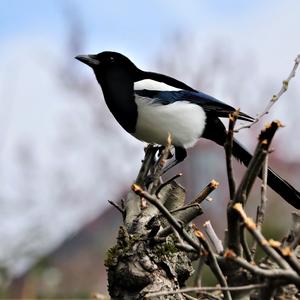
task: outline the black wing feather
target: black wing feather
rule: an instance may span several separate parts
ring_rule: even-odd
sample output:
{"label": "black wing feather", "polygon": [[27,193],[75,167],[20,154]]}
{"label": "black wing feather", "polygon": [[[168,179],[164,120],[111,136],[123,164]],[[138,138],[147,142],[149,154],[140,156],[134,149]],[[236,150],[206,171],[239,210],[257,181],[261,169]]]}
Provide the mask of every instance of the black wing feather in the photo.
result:
{"label": "black wing feather", "polygon": [[[193,91],[187,91],[183,90],[179,91],[166,91],[144,90],[136,90],[135,93],[140,96],[153,99],[153,103],[158,103],[163,105],[167,105],[179,101],[187,101],[191,103],[196,104],[202,107],[205,112],[212,114],[218,117],[227,117],[231,112],[235,111],[235,108],[222,102],[218,100],[213,97],[201,92]],[[244,113],[240,112],[239,119],[249,121],[253,121],[253,118]]]}

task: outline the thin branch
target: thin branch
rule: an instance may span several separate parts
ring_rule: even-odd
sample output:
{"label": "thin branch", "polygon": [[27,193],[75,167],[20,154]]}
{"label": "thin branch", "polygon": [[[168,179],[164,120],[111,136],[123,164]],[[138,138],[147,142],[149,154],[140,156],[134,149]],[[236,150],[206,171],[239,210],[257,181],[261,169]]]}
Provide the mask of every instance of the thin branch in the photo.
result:
{"label": "thin branch", "polygon": [[298,232],[293,241],[291,244],[291,248],[294,249],[300,244],[300,232]]}
{"label": "thin branch", "polygon": [[189,300],[196,300],[198,299],[187,294],[183,294],[184,297]]}
{"label": "thin branch", "polygon": [[162,214],[168,221],[181,235],[186,241],[187,242],[198,251],[200,252],[201,248],[199,244],[194,241],[194,240],[187,232],[182,226],[172,215],[164,206],[163,204],[158,201],[157,197],[156,197],[141,189],[141,187],[136,184],[132,184],[132,189],[135,193],[141,197],[143,197],[158,209]]}
{"label": "thin branch", "polygon": [[[199,299],[212,300],[221,300],[224,298],[222,297],[221,297],[214,295],[213,294],[208,292],[202,291],[202,292],[198,294],[201,296],[198,296],[197,300]],[[182,294],[185,295],[187,294]],[[203,298],[204,297],[206,298]]]}
{"label": "thin branch", "polygon": [[[248,262],[244,259],[238,256],[233,252],[229,250],[225,254],[225,260],[230,260],[236,263],[241,267],[247,270],[251,273],[257,276],[261,276],[272,280],[281,280],[285,282],[286,283],[293,283],[299,287],[300,287],[300,278],[298,274],[293,270],[292,269],[288,270],[278,269],[267,269],[258,267],[258,266]],[[218,261],[219,260],[223,262],[223,257],[218,257]]]}
{"label": "thin branch", "polygon": [[186,243],[183,244],[179,243],[175,243],[176,248],[177,248],[184,251],[189,252],[191,252],[195,254],[199,254],[199,252],[195,250],[195,248]]}
{"label": "thin branch", "polygon": [[211,242],[215,248],[217,253],[219,254],[223,252],[224,250],[224,248],[222,242],[218,237],[213,228],[210,221],[208,219],[203,225],[205,231],[207,236],[208,236]]}
{"label": "thin branch", "polygon": [[[266,155],[262,170],[262,175],[261,194],[261,200],[260,204],[257,209],[256,222],[257,230],[261,231],[261,228],[264,221],[265,211],[266,211],[267,199],[267,188],[268,168],[268,155]],[[251,249],[251,253],[252,257],[255,256],[257,244],[256,240],[254,240]]]}
{"label": "thin branch", "polygon": [[265,212],[266,208],[267,200],[267,189],[268,169],[268,156],[267,154],[263,165],[262,174],[261,194],[261,202],[258,210],[258,214],[256,222],[257,228],[259,230],[261,230],[262,225],[264,221]]}
{"label": "thin branch", "polygon": [[235,202],[243,202],[239,198],[241,199],[244,192],[245,191],[246,200],[255,180],[260,172],[263,164],[268,153],[270,145],[275,134],[278,128],[283,127],[280,121],[276,120],[271,122],[271,123],[266,125],[265,127],[261,132],[259,136],[259,142],[257,146],[254,154],[249,164],[248,168],[244,177],[237,192]]}
{"label": "thin branch", "polygon": [[[219,184],[216,180],[213,179],[195,198],[195,199],[188,204],[178,208],[174,209],[170,211],[172,214],[177,213],[177,212],[186,210],[193,207],[200,207],[199,205],[206,199],[208,195],[216,189],[218,188]],[[183,221],[186,223],[188,223],[194,219],[187,220],[186,222],[184,220],[187,218],[183,218],[185,219],[181,221]],[[176,216],[181,220],[182,219],[180,215],[180,214]]]}
{"label": "thin branch", "polygon": [[[171,213],[175,215],[177,220],[180,220],[183,224],[187,224],[189,223],[198,216],[202,214],[202,210],[200,206],[200,203],[213,191],[219,186],[219,184],[216,180],[212,180],[196,197],[196,198],[187,205],[171,211]],[[164,237],[168,235],[172,232],[172,231],[169,225],[167,227],[160,231],[158,235],[160,237]]]}
{"label": "thin branch", "polygon": [[213,179],[199,194],[198,193],[194,200],[190,202],[190,205],[197,203],[198,204],[202,203],[207,197],[209,194],[219,187],[219,182]]}
{"label": "thin branch", "polygon": [[266,126],[264,130],[262,130],[259,137],[259,141],[254,154],[250,162],[247,170],[243,177],[238,189],[232,201],[229,202],[227,211],[228,231],[228,247],[234,251],[237,255],[241,255],[240,240],[240,222],[235,210],[234,211],[233,206],[237,203],[241,203],[245,205],[249,194],[252,187],[256,178],[261,170],[261,168],[266,156],[271,142],[274,135],[276,131],[282,124],[278,121],[273,121],[272,123]]}
{"label": "thin branch", "polygon": [[[175,219],[176,218],[181,224],[185,225],[189,223],[197,217],[203,213],[202,209],[199,204],[196,203],[192,205],[185,206],[182,208],[177,209],[171,212]],[[171,227],[172,226],[168,226],[161,230],[158,234],[159,237],[165,237],[169,235],[172,232]]]}
{"label": "thin branch", "polygon": [[170,153],[171,145],[172,147],[171,140],[172,142],[170,133],[169,132],[167,139],[166,144],[156,164],[155,165],[153,173],[153,179],[152,186],[150,190],[151,195],[152,194],[156,191],[160,184],[160,179],[163,173],[163,169],[166,163],[166,161]]}
{"label": "thin branch", "polygon": [[235,194],[235,182],[233,173],[232,162],[232,155],[233,141],[234,127],[236,122],[239,115],[239,110],[235,110],[237,111],[230,113],[229,118],[229,123],[227,136],[226,141],[224,146],[225,148],[226,159],[227,173],[228,183],[229,185],[230,199],[234,199],[233,198]]}
{"label": "thin branch", "polygon": [[155,155],[158,149],[154,146],[152,145],[148,145],[145,149],[145,156],[142,162],[142,164],[139,173],[135,182],[139,185],[143,185],[145,181],[147,175],[150,169],[153,164],[155,159]]}
{"label": "thin branch", "polygon": [[248,245],[246,238],[245,230],[245,226],[241,226],[240,235],[241,244],[245,258],[246,258],[246,260],[250,262],[253,261],[253,256],[252,258],[251,252]]}
{"label": "thin branch", "polygon": [[171,227],[173,232],[178,241],[178,245],[179,243],[183,248],[185,245],[185,244],[183,240],[177,230],[175,230],[175,229],[172,225]]}
{"label": "thin branch", "polygon": [[113,202],[115,201],[108,200],[109,203],[113,206],[123,215],[124,215],[124,211],[125,212],[123,208],[117,203]]}
{"label": "thin branch", "polygon": [[290,270],[290,267],[288,263],[272,248],[270,244],[263,236],[261,232],[262,231],[257,230],[256,224],[254,223],[252,219],[247,216],[241,204],[242,203],[236,203],[233,208],[237,211],[243,222],[245,226],[258,243],[265,253],[271,257],[277,264],[277,265],[286,270]]}
{"label": "thin branch", "polygon": [[206,260],[205,256],[201,255],[199,258],[198,265],[195,272],[194,283],[195,286],[200,287],[202,286],[202,280],[203,268],[205,265],[205,260]]}
{"label": "thin branch", "polygon": [[179,173],[177,174],[171,178],[161,184],[157,189],[155,193],[156,197],[159,198],[159,194],[160,192],[164,187],[172,182],[183,175],[182,173]]}
{"label": "thin branch", "polygon": [[195,204],[191,204],[185,205],[181,207],[174,209],[170,211],[172,214],[184,211],[194,207],[198,207],[196,206],[200,207],[198,203],[193,203]]}
{"label": "thin branch", "polygon": [[[226,279],[222,272],[222,271],[218,263],[216,256],[212,250],[209,244],[206,240],[202,232],[194,225],[194,230],[195,236],[196,236],[203,247],[207,252],[207,257],[209,265],[212,271],[216,277],[218,281],[222,287],[228,287]],[[228,300],[232,299],[231,294],[228,289],[227,291],[224,291],[224,299]]]}
{"label": "thin branch", "polygon": [[284,244],[285,246],[289,246],[292,249],[294,249],[299,245],[300,241],[300,214],[296,212],[292,212],[292,224],[289,233],[288,237],[285,239]]}
{"label": "thin branch", "polygon": [[227,287],[194,287],[181,289],[173,291],[165,291],[153,293],[148,293],[150,294],[145,295],[145,298],[151,298],[159,296],[170,295],[175,294],[192,292],[203,291],[209,292],[216,291],[250,291],[252,290],[265,288],[268,285],[265,283],[262,283],[258,284],[253,284],[241,286]]}
{"label": "thin branch", "polygon": [[272,107],[279,99],[288,89],[289,83],[292,78],[295,77],[297,69],[300,63],[300,54],[295,58],[295,62],[293,67],[290,73],[287,78],[288,79],[283,80],[281,88],[277,94],[273,95],[266,106],[263,111],[257,114],[253,122],[249,124],[243,124],[234,131],[237,132],[245,128],[250,128],[255,124],[259,122],[262,117],[269,113],[269,112]]}
{"label": "thin branch", "polygon": [[270,246],[276,250],[289,264],[300,276],[300,263],[290,247],[286,246],[287,247],[281,247],[281,243],[276,241],[270,240],[269,242]]}

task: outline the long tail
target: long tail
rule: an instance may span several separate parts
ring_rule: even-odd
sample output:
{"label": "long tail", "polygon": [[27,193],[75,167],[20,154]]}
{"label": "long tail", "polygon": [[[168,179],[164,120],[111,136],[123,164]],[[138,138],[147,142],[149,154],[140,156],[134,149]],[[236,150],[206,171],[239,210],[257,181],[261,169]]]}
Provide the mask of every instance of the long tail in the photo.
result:
{"label": "long tail", "polygon": [[[291,185],[277,174],[270,168],[268,168],[268,185],[276,192],[295,208],[300,209],[300,193]],[[232,152],[235,157],[239,160],[246,166],[248,166],[252,156],[238,141],[234,139]],[[261,174],[259,176],[261,179]]]}

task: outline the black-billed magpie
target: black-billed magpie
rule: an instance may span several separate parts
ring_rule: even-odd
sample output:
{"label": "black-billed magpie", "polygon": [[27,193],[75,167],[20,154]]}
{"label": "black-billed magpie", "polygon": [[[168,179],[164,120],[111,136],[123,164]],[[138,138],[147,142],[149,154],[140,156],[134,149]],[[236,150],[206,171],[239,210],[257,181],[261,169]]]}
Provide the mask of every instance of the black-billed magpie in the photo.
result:
{"label": "black-billed magpie", "polygon": [[[125,130],[138,139],[151,144],[164,145],[170,132],[175,151],[176,163],[184,160],[187,154],[186,149],[195,145],[201,136],[223,146],[227,135],[225,127],[219,118],[227,118],[234,108],[208,95],[194,89],[177,79],[158,73],[143,71],[135,66],[133,62],[123,55],[116,52],[107,51],[94,55],[80,55],[75,58],[88,65],[93,69],[98,82],[101,86],[106,103],[111,112],[119,123]],[[268,173],[268,185],[295,208],[300,209],[300,193],[286,181],[269,168]],[[247,166],[253,156],[234,138],[232,153],[235,157]],[[249,116],[241,112],[238,119],[249,121],[254,120]]]}

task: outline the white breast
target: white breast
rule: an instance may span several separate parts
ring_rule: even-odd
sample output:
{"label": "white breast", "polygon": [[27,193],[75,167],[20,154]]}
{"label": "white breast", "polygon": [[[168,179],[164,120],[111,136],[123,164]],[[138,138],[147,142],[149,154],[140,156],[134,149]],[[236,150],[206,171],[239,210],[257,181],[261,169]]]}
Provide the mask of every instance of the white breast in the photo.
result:
{"label": "white breast", "polygon": [[166,105],[162,105],[157,103],[153,103],[153,100],[144,97],[136,96],[135,99],[138,109],[138,118],[134,135],[135,137],[148,143],[165,145],[169,133],[171,134],[172,144],[176,146],[181,146],[187,148],[191,147],[196,143],[203,132],[205,127],[206,116],[204,111],[200,106],[184,101],[179,101]]}

